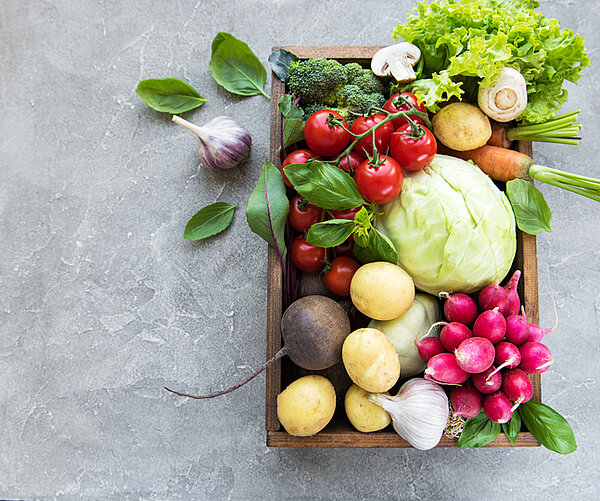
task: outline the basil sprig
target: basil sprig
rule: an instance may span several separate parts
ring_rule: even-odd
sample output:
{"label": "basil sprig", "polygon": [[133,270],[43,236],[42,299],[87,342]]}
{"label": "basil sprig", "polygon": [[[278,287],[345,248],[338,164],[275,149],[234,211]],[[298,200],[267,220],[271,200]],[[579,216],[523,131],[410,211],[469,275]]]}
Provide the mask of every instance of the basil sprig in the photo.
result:
{"label": "basil sprig", "polygon": [[500,424],[495,423],[488,419],[484,412],[482,410],[477,416],[467,419],[457,443],[457,447],[481,447],[491,442],[496,439],[502,429]]}
{"label": "basil sprig", "polygon": [[314,224],[309,229],[306,237],[307,243],[314,246],[328,248],[337,246],[343,243],[354,233],[356,225],[353,221],[345,219],[335,219]]}
{"label": "basil sprig", "polygon": [[222,202],[217,202],[203,208],[194,215],[188,222],[184,231],[184,238],[190,240],[200,240],[217,234],[225,230],[231,224],[237,204],[233,205]]}
{"label": "basil sprig", "polygon": [[523,232],[533,235],[536,235],[544,231],[552,231],[550,226],[552,214],[542,194],[533,184],[522,179],[514,179],[506,183],[506,193],[514,211],[517,225]]}
{"label": "basil sprig", "polygon": [[577,448],[575,437],[569,424],[565,418],[552,408],[542,403],[531,400],[527,403],[521,404],[519,408],[521,417],[524,423],[533,436],[545,447],[560,454],[569,454],[575,451]]}
{"label": "basil sprig", "polygon": [[516,441],[521,429],[521,425],[522,421],[520,415],[518,407],[513,413],[512,417],[508,423],[502,423],[502,429],[507,438],[513,446]]}
{"label": "basil sprig", "polygon": [[330,210],[344,210],[358,207],[367,203],[361,195],[353,178],[347,173],[331,164],[315,161],[303,164],[291,164],[284,167],[285,174],[298,193],[312,204]]}
{"label": "basil sprig", "polygon": [[137,86],[136,92],[139,96],[148,106],[157,111],[175,114],[182,113],[197,108],[207,101],[192,86],[185,82],[176,78],[164,78],[162,79],[148,79],[140,81]]}
{"label": "basil sprig", "polygon": [[213,77],[216,82],[230,92],[238,95],[249,96],[260,94],[270,98],[263,90],[266,82],[267,74],[264,66],[246,43],[225,32],[219,32],[212,41],[212,55],[209,65]]}

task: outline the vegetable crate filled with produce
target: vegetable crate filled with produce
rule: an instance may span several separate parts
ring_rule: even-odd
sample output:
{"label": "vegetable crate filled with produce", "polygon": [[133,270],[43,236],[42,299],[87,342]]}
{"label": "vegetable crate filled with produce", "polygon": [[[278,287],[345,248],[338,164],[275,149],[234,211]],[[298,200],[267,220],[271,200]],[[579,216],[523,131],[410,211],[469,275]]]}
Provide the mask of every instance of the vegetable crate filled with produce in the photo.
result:
{"label": "vegetable crate filled with produce", "polygon": [[[176,394],[197,399],[214,398],[239,388],[266,369],[266,445],[279,447],[476,447],[542,446],[565,455],[577,449],[573,431],[559,412],[541,402],[541,375],[555,362],[543,338],[556,327],[539,327],[536,234],[550,230],[551,210],[533,181],[542,182],[600,202],[600,180],[533,163],[531,141],[552,142],[572,147],[580,142],[577,111],[562,112],[567,96],[564,80],[576,83],[589,62],[581,37],[535,11],[535,0],[442,0],[420,4],[391,35],[400,42],[384,47],[276,47],[268,58],[272,69],[270,161],[265,162],[245,212],[250,228],[269,243],[268,271],[267,362],[236,386],[207,395]],[[216,35],[210,67],[217,82],[241,95],[264,94],[266,71],[246,45],[228,34]],[[234,165],[248,154],[251,142],[246,130],[223,120],[199,128],[176,116],[173,120],[197,133],[204,164],[219,169],[228,158]],[[202,209],[190,222],[185,237],[194,239],[212,235],[201,221],[220,219],[220,231],[230,223],[236,206],[227,205]],[[207,148],[210,136],[232,141],[228,150]]]}

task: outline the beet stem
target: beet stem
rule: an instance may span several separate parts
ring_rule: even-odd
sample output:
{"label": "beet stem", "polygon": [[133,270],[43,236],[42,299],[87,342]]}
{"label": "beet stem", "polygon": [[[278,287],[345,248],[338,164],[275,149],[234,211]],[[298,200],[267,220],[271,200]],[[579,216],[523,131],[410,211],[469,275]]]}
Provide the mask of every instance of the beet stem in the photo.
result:
{"label": "beet stem", "polygon": [[288,353],[284,345],[270,360],[266,362],[258,369],[239,383],[229,388],[212,394],[199,396],[178,392],[166,387],[164,389],[179,396],[195,399],[208,399],[220,396],[231,392],[244,385],[257,376],[262,372],[270,365]]}

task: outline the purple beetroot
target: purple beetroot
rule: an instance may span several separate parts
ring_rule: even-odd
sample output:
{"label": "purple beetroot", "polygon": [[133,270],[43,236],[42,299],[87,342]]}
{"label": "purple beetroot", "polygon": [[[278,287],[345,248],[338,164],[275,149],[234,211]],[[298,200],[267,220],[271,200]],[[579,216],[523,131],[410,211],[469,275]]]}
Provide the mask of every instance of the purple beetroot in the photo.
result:
{"label": "purple beetroot", "polygon": [[514,345],[519,346],[528,340],[530,324],[527,321],[524,309],[522,308],[522,315],[513,315],[506,317],[506,332],[505,337],[506,341],[513,343]]}
{"label": "purple beetroot", "polygon": [[461,416],[465,418],[471,418],[477,416],[483,408],[483,395],[471,385],[467,384],[462,386],[453,388],[450,394],[450,399],[454,411],[453,416]]}
{"label": "purple beetroot", "polygon": [[489,368],[494,361],[495,355],[495,351],[494,347],[490,341],[483,337],[473,337],[467,339],[461,343],[454,353],[456,357],[456,362],[459,368],[468,373],[473,374],[482,372]]}
{"label": "purple beetroot", "polygon": [[490,420],[496,423],[506,423],[511,419],[513,414],[511,402],[504,392],[499,391],[484,398],[483,408],[486,415]]}
{"label": "purple beetroot", "polygon": [[445,323],[440,333],[440,339],[442,344],[447,351],[452,352],[465,340],[473,336],[471,330],[464,324],[456,322]]}
{"label": "purple beetroot", "polygon": [[451,322],[458,322],[467,325],[471,325],[475,319],[478,313],[478,309],[474,300],[469,296],[462,293],[458,293],[450,295],[446,293],[441,293],[440,296],[446,298],[444,305],[444,314],[447,320]]}
{"label": "purple beetroot", "polygon": [[522,370],[517,368],[506,371],[503,375],[502,389],[508,398],[514,402],[514,406],[510,409],[513,411],[522,403],[528,402],[533,397],[533,387],[528,375]]}
{"label": "purple beetroot", "polygon": [[[518,347],[511,343],[504,341],[495,346],[496,353],[494,362],[497,366],[496,373],[505,368],[511,369],[518,367],[521,361],[521,355]],[[495,375],[492,372],[490,376]]]}
{"label": "purple beetroot", "polygon": [[508,283],[503,287],[507,294],[507,307],[504,313],[505,316],[509,316],[518,315],[520,310],[521,304],[517,289],[521,274],[521,270],[516,270],[513,274]]}
{"label": "purple beetroot", "polygon": [[508,306],[508,296],[506,290],[498,284],[491,284],[481,289],[479,296],[479,304],[482,310],[492,310],[496,308],[504,315]]}
{"label": "purple beetroot", "polygon": [[519,366],[520,369],[529,374],[543,373],[548,369],[553,362],[553,359],[550,350],[544,345],[538,342],[528,342],[518,347],[521,354],[521,362]]}
{"label": "purple beetroot", "polygon": [[499,342],[504,338],[506,331],[506,321],[504,317],[497,307],[492,310],[487,310],[481,313],[476,319],[473,326],[473,335],[476,337],[480,337],[488,339],[493,345]]}
{"label": "purple beetroot", "polygon": [[457,365],[457,361],[455,355],[448,353],[441,353],[434,356],[429,360],[425,373],[425,379],[438,383],[445,384],[460,384],[464,382],[469,378],[469,374],[462,369]]}
{"label": "purple beetroot", "polygon": [[493,365],[481,373],[471,375],[473,384],[477,390],[484,394],[491,394],[499,390],[502,384],[502,375],[500,372],[496,372],[496,367]]}
{"label": "purple beetroot", "polygon": [[414,343],[418,350],[420,356],[423,361],[427,362],[434,356],[438,354],[443,353],[446,351],[439,337],[432,336],[430,337],[426,337],[417,342],[417,337],[415,337]]}

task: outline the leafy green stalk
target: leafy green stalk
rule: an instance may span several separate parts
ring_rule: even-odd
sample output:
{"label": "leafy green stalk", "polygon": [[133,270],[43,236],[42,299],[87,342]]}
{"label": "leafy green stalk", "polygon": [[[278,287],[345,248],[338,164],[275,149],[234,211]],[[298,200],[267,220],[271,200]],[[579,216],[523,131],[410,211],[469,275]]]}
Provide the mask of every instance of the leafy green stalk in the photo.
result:
{"label": "leafy green stalk", "polygon": [[574,145],[578,145],[581,138],[578,134],[582,128],[581,124],[576,123],[578,114],[581,110],[576,110],[572,112],[557,116],[552,119],[540,124],[513,127],[507,129],[506,134],[507,139],[511,140],[522,140],[540,142],[545,142]]}

